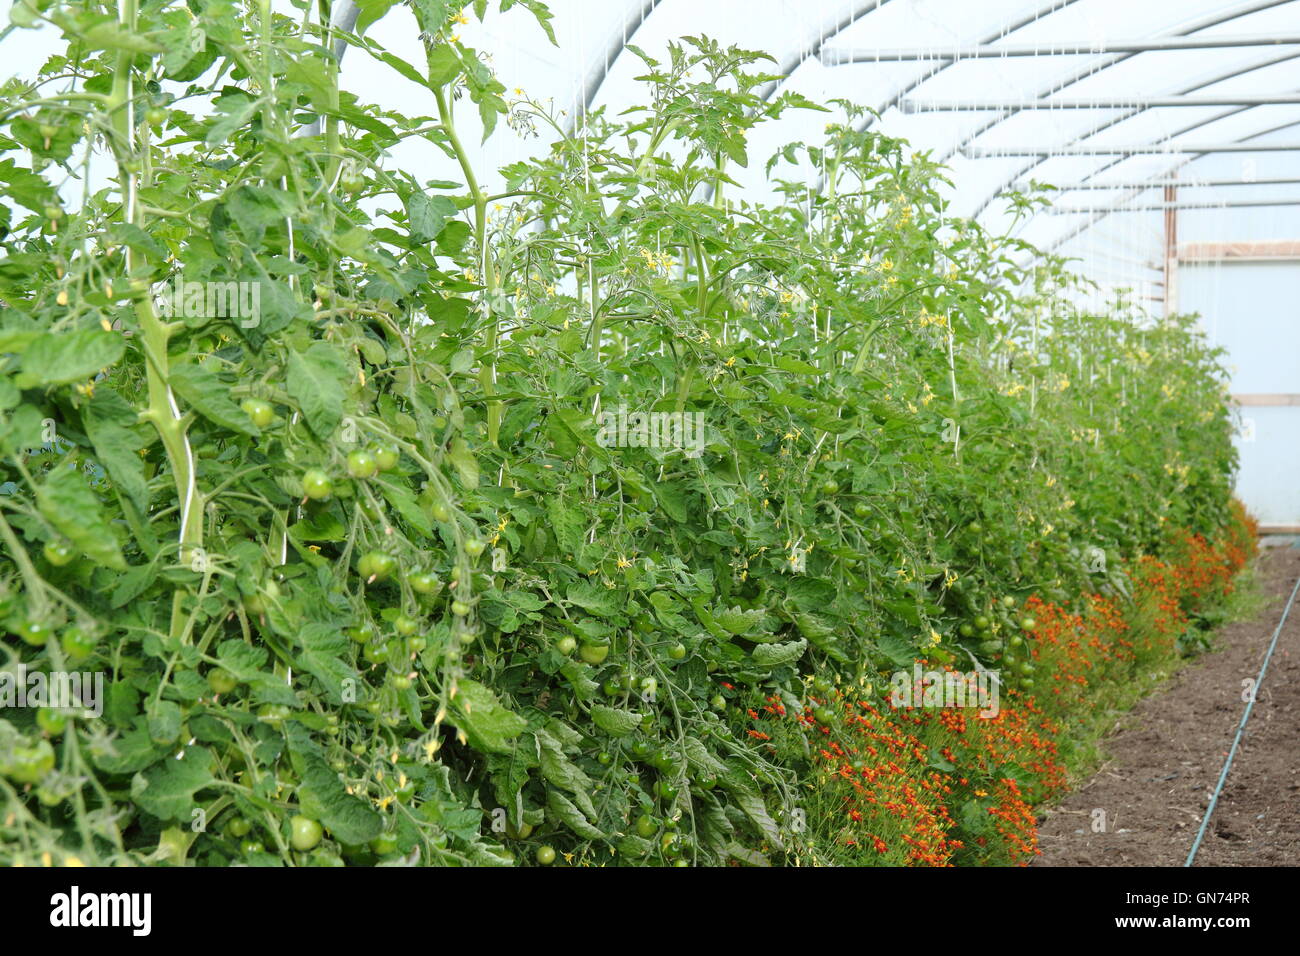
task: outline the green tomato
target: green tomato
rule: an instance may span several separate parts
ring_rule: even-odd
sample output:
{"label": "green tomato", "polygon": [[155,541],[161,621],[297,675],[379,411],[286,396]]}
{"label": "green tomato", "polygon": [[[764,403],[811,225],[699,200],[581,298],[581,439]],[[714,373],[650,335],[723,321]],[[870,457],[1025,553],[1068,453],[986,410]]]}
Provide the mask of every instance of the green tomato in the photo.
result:
{"label": "green tomato", "polygon": [[635,824],[635,828],[638,835],[644,838],[649,838],[655,835],[659,831],[659,826],[656,820],[648,814],[643,814],[637,820]]}
{"label": "green tomato", "polygon": [[265,852],[264,846],[261,841],[253,840],[242,840],[240,846],[241,853],[245,856],[251,856],[257,854],[261,854]]}
{"label": "green tomato", "polygon": [[871,509],[866,503],[859,502],[854,507],[854,512],[857,517],[862,518],[868,517],[871,513]]}
{"label": "green tomato", "polygon": [[1035,618],[1031,616],[1025,616],[1020,620],[1019,625],[1022,630],[1031,631],[1035,629],[1037,623]]}
{"label": "green tomato", "polygon": [[726,699],[720,694],[713,696],[710,702],[713,709],[719,711],[725,710],[726,706]]}
{"label": "green tomato", "polygon": [[37,647],[44,646],[50,637],[51,631],[49,627],[43,623],[29,620],[22,620],[14,628],[14,632],[27,644]]}
{"label": "green tomato", "polygon": [[314,849],[320,842],[323,835],[321,824],[311,818],[301,815],[297,815],[291,819],[291,843],[294,849],[305,852]]}
{"label": "green tomato", "polygon": [[465,540],[464,549],[467,555],[473,558],[480,556],[484,551],[486,546],[482,540],[475,538]]}
{"label": "green tomato", "polygon": [[234,675],[224,668],[216,667],[208,671],[206,678],[208,683],[214,694],[224,694],[232,692],[238,685],[238,681]]}
{"label": "green tomato", "polygon": [[441,502],[433,504],[431,510],[431,514],[435,521],[443,524],[451,520],[451,512],[447,505]]}
{"label": "green tomato", "polygon": [[663,799],[670,802],[676,799],[679,791],[676,785],[666,780],[658,780],[656,786],[656,793]]}
{"label": "green tomato", "polygon": [[332,490],[332,484],[328,475],[320,469],[311,469],[303,474],[302,481],[305,497],[314,500],[324,500],[330,497]]}
{"label": "green tomato", "polygon": [[382,833],[371,841],[370,846],[373,852],[379,856],[387,856],[397,851],[397,839],[395,834],[387,833]]}
{"label": "green tomato", "polygon": [[1004,608],[1009,609],[1016,607],[1017,603],[1016,599],[1010,595],[1002,597],[1002,604]]}
{"label": "green tomato", "polygon": [[566,635],[556,642],[555,646],[555,650],[559,653],[565,656],[571,655],[577,647],[577,643],[574,637]]}
{"label": "green tomato", "polygon": [[373,477],[378,472],[378,465],[374,456],[366,450],[356,450],[349,453],[347,457],[347,470],[350,476],[357,479],[367,479]]}
{"label": "green tomato", "polygon": [[395,448],[388,446],[377,446],[372,447],[371,452],[380,471],[385,472],[393,470],[397,465],[400,459],[400,452]]}
{"label": "green tomato", "polygon": [[254,425],[260,429],[268,427],[275,419],[274,409],[269,403],[258,399],[248,398],[241,403],[241,407]]}
{"label": "green tomato", "polygon": [[984,529],[981,523],[977,521],[969,522],[968,531],[973,535],[979,535],[983,533]]}
{"label": "green tomato", "polygon": [[74,660],[81,660],[90,655],[96,647],[96,640],[81,627],[73,626],[66,629],[62,636],[61,642],[64,653]]}
{"label": "green tomato", "polygon": [[50,564],[56,567],[61,567],[67,565],[77,556],[78,552],[66,539],[59,538],[46,542],[43,548],[43,555]]}
{"label": "green tomato", "polygon": [[428,572],[418,572],[408,576],[408,581],[413,591],[419,594],[428,594],[436,592],[440,586],[440,581],[436,575]]}
{"label": "green tomato", "polygon": [[366,644],[373,640],[376,634],[374,627],[368,622],[367,622],[347,628],[345,632],[350,639],[357,643]]}
{"label": "green tomato", "polygon": [[168,111],[160,107],[155,106],[150,108],[145,112],[144,119],[150,126],[157,127],[162,125],[168,119]]}
{"label": "green tomato", "polygon": [[826,495],[833,495],[837,493],[839,489],[839,485],[837,481],[828,478],[822,483],[821,490]]}
{"label": "green tomato", "polygon": [[427,638],[421,635],[415,635],[407,638],[406,642],[406,646],[409,653],[419,655],[427,646]]}
{"label": "green tomato", "polygon": [[251,823],[241,815],[237,815],[230,818],[226,824],[224,830],[226,834],[235,839],[242,839],[248,835],[251,831]]}
{"label": "green tomato", "polygon": [[667,653],[670,659],[675,660],[681,660],[685,658],[687,653],[687,649],[684,644],[678,642],[670,646]]}
{"label": "green tomato", "polygon": [[398,692],[403,692],[409,689],[412,685],[411,679],[404,674],[394,675],[391,679],[392,685]]}
{"label": "green tomato", "polygon": [[19,746],[12,748],[7,765],[6,773],[14,781],[21,784],[37,784],[54,769],[56,760],[53,748],[47,740],[39,740],[32,746]]}
{"label": "green tomato", "polygon": [[537,848],[535,856],[538,863],[545,866],[549,866],[555,862],[557,855],[555,849],[547,845],[544,845]]}
{"label": "green tomato", "polygon": [[507,819],[505,831],[507,836],[512,839],[519,840],[527,839],[532,833],[534,828],[532,824],[525,822],[518,826],[515,825],[513,820]]}
{"label": "green tomato", "polygon": [[399,614],[393,621],[394,630],[398,635],[406,637],[415,634],[419,627],[419,622],[403,614]]}
{"label": "green tomato", "polygon": [[832,723],[834,716],[833,712],[829,709],[824,707],[818,707],[813,709],[813,716],[817,723],[824,725]]}
{"label": "green tomato", "polygon": [[453,614],[459,617],[464,617],[468,615],[472,609],[470,605],[460,600],[456,600],[451,603],[451,610]]}
{"label": "green tomato", "polygon": [[47,707],[42,707],[37,710],[36,717],[36,722],[40,729],[51,736],[59,736],[64,732],[68,719],[67,714],[55,709]]}
{"label": "green tomato", "polygon": [[961,637],[968,639],[974,637],[976,630],[969,622],[964,622],[959,625],[958,632]]}
{"label": "green tomato", "polygon": [[991,626],[991,622],[987,616],[983,615],[978,615],[973,622],[976,629],[980,631],[988,630]]}
{"label": "green tomato", "polygon": [[594,665],[599,665],[603,663],[608,656],[610,649],[609,645],[584,644],[579,648],[579,656],[584,662]]}
{"label": "green tomato", "polygon": [[364,553],[358,561],[358,571],[366,581],[381,581],[387,578],[396,567],[396,559],[382,551],[375,550]]}

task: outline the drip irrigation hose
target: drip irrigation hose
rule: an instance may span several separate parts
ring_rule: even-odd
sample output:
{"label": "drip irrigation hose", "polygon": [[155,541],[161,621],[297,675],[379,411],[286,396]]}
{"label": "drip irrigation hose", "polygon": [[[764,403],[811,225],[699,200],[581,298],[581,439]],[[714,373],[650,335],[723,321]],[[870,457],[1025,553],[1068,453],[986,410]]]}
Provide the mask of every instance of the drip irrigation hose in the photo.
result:
{"label": "drip irrigation hose", "polygon": [[1253,689],[1240,722],[1231,747],[1199,829],[1184,866],[1191,868],[1226,780],[1246,726],[1264,679],[1265,674],[1283,628],[1300,588],[1300,577],[1296,583],[1285,606],[1265,656]]}

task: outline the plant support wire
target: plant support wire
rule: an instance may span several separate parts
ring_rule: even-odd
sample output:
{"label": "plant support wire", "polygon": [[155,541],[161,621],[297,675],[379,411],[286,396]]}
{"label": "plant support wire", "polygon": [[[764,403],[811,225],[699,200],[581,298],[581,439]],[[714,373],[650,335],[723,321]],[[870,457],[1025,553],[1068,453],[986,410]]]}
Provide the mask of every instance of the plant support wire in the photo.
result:
{"label": "plant support wire", "polygon": [[1239,725],[1231,747],[1195,839],[1184,866],[1188,868],[1192,866],[1207,829],[1209,821],[1216,806],[1239,746],[1248,720],[1263,683],[1264,677],[1282,631],[1300,588],[1300,578],[1297,578],[1280,620],[1274,632]]}

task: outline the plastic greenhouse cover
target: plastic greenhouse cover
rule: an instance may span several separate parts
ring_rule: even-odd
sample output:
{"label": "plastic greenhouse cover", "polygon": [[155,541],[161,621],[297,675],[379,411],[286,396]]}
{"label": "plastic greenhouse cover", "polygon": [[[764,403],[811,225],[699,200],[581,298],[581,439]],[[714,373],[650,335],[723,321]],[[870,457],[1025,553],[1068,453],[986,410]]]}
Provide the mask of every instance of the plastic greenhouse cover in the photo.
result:
{"label": "plastic greenhouse cover", "polygon": [[[491,53],[493,66],[510,93],[551,105],[562,128],[579,131],[587,108],[620,112],[639,102],[642,62],[629,45],[661,58],[669,42],[691,34],[770,53],[771,72],[782,75],[766,92],[793,90],[821,103],[842,97],[879,111],[870,124],[949,164],[952,187],[945,191],[953,216],[974,216],[994,230],[1009,229],[1040,247],[1079,257],[1082,270],[1104,286],[1131,287],[1139,297],[1157,298],[1164,242],[1163,184],[1175,177],[1186,184],[1179,189],[1181,240],[1294,237],[1300,230],[1300,182],[1300,160],[1297,151],[1177,153],[1177,144],[1300,143],[1300,0],[791,0],[550,0],[556,46],[522,8],[467,20],[461,39]],[[828,118],[824,113],[791,109],[780,121],[759,126],[748,146],[753,162],[737,174],[747,200],[773,200],[764,160],[785,142],[818,142]],[[414,116],[434,112],[426,92],[355,49],[343,59],[342,85],[361,98]],[[478,148],[482,167],[496,168],[546,150],[554,134],[530,136],[503,124]],[[1055,196],[1058,209],[1013,221],[1002,196],[1034,180],[1060,185],[1118,183],[1123,188],[1068,190]],[[32,77],[56,42],[53,27],[4,43],[0,76]],[[367,37],[410,62],[422,62],[421,46],[411,12],[397,7],[370,29]],[[454,165],[432,143],[406,140],[392,159],[428,179],[454,178]],[[1216,98],[1208,105],[1148,105],[1148,99]],[[1169,152],[1107,153],[1100,149],[1137,145]],[[285,0],[275,0],[275,10],[298,19],[303,13]],[[467,130],[475,127],[470,104],[461,103]],[[1029,148],[1039,155],[980,155]],[[1069,103],[1069,108],[1043,108],[1043,101]]]}

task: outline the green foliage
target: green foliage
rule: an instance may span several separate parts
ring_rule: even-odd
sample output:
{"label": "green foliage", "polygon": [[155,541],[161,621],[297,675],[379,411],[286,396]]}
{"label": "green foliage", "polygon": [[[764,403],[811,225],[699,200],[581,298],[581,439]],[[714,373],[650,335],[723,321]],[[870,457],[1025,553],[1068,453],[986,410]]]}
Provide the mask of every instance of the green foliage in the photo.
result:
{"label": "green foliage", "polygon": [[[24,762],[0,767],[0,862],[67,853],[97,864],[150,860],[169,823],[195,827],[184,855],[197,864],[391,861],[487,865],[519,858],[525,827],[581,862],[767,862],[787,847],[797,780],[725,712],[746,687],[797,698],[811,669],[866,675],[911,659],[932,634],[961,654],[954,626],[982,590],[1076,594],[1092,584],[1088,548],[1127,556],[1157,546],[1164,526],[1213,529],[1225,521],[1232,453],[1218,367],[1186,318],[1144,323],[1121,301],[1108,316],[1073,312],[1064,262],[1013,263],[1019,246],[944,215],[937,166],[855,123],[862,111],[836,102],[824,145],[783,148],[768,167],[788,201],[771,207],[723,198],[753,126],[814,105],[792,94],[761,98],[763,55],[686,37],[663,65],[647,58],[647,107],[616,121],[595,112],[570,136],[539,103],[511,99],[482,56],[454,39],[448,4],[416,2],[428,62],[410,65],[360,35],[346,41],[428,89],[435,123],[362,103],[338,89],[329,30],[216,2],[190,12],[125,2],[121,19],[57,11],[70,45],[45,70],[91,78],[60,94],[17,80],[0,90],[0,412],[0,604],[6,664],[105,675],[103,718],[76,718],[52,745],[23,710],[0,724]],[[557,132],[548,156],[506,169],[507,195],[484,193],[453,122],[451,104],[462,90],[477,107],[484,137],[498,120]],[[424,183],[388,162],[387,149],[418,135],[460,160],[465,183]],[[51,219],[65,176],[87,183],[108,164],[114,183]],[[300,813],[324,826],[327,850],[294,851],[289,820]],[[634,836],[631,822],[648,812],[673,824],[672,840]],[[550,32],[543,4],[502,0],[498,13],[521,7]],[[357,452],[395,454],[390,468],[359,469]],[[42,549],[66,541],[77,556],[57,566]],[[359,32],[395,5],[365,2]],[[270,405],[269,425],[253,422],[247,399]],[[816,193],[805,174],[825,168],[826,188]],[[69,633],[94,649],[73,658]]]}

